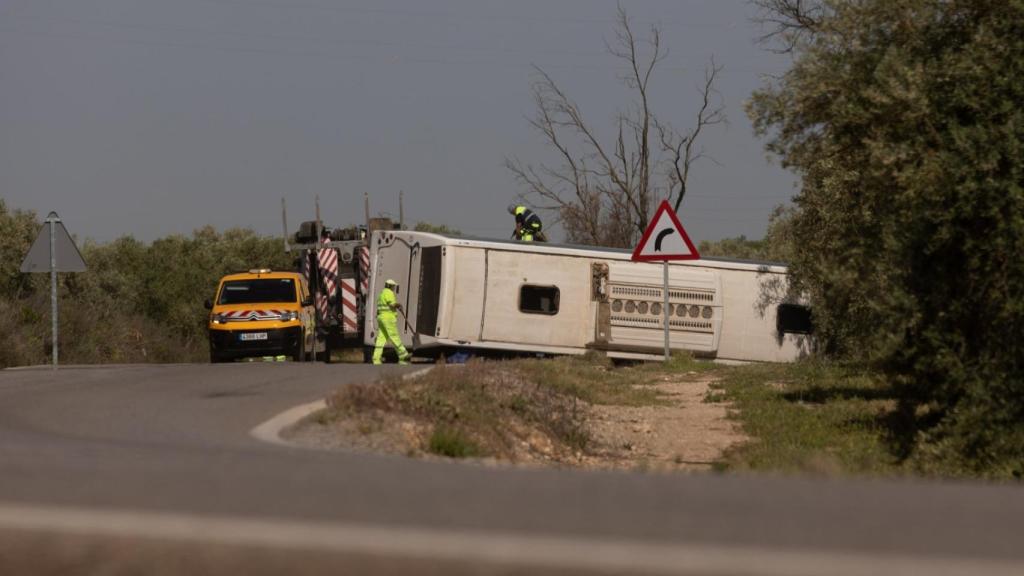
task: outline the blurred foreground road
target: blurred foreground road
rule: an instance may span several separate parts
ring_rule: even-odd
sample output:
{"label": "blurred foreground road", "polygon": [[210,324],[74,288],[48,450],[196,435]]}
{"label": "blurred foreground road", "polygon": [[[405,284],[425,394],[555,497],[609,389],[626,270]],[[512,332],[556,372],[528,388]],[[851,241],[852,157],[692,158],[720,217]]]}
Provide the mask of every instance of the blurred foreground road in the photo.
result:
{"label": "blurred foreground road", "polygon": [[472,574],[1016,574],[1024,574],[1024,492],[1020,487],[973,484],[705,475],[682,476],[498,468],[339,452],[323,452],[262,443],[250,435],[251,429],[288,408],[315,400],[348,383],[375,379],[382,369],[366,365],[258,364],[83,367],[0,370],[0,574]]}

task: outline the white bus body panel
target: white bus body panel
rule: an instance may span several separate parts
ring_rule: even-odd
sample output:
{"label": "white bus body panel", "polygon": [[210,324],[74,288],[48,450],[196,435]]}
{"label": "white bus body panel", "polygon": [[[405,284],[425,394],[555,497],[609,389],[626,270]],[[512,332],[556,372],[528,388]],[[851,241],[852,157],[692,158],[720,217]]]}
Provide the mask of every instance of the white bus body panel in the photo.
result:
{"label": "white bus body panel", "polygon": [[[487,276],[481,341],[583,348],[593,339],[594,315],[596,308],[590,300],[590,261],[582,258],[492,250],[487,254]],[[527,314],[520,311],[520,290],[525,285],[558,287],[559,301],[557,314]]]}
{"label": "white bus body panel", "polygon": [[809,354],[811,343],[808,336],[793,334],[779,334],[776,325],[778,303],[785,301],[787,280],[784,270],[773,270],[752,271],[742,270],[722,270],[723,297],[723,317],[722,338],[717,356],[724,359],[778,362],[789,362]]}
{"label": "white bus body panel", "polygon": [[[374,302],[387,277],[400,283],[398,299],[407,309],[411,325],[425,318],[432,330],[418,328],[421,350],[440,346],[557,354],[581,354],[592,348],[606,350],[611,356],[654,357],[663,349],[663,263],[632,262],[628,252],[606,249],[454,238],[428,233],[392,231],[375,233],[371,243],[371,282],[364,342],[372,346],[376,330]],[[670,347],[724,360],[787,362],[810,353],[810,337],[776,332],[776,308],[786,297],[786,278],[784,266],[719,260],[699,260],[669,263]],[[557,313],[551,315],[521,312],[520,297],[523,285],[558,288]],[[399,326],[404,344],[412,345],[412,334],[400,319]],[[419,302],[420,295],[437,293],[432,302]],[[434,260],[423,256],[433,248]]]}
{"label": "white bus body panel", "polygon": [[[661,310],[664,300],[664,265],[626,261],[609,263],[609,297],[611,301],[611,336],[609,342],[611,348],[621,347],[659,349],[664,348],[664,316]],[[669,265],[670,348],[711,354],[717,350],[720,336],[722,314],[721,310],[719,273],[714,270],[673,265]]]}

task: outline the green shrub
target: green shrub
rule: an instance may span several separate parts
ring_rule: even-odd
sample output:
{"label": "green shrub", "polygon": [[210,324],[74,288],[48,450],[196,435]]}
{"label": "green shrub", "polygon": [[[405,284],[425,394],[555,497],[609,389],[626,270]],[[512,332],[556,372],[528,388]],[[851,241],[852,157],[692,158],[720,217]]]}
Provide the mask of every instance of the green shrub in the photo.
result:
{"label": "green shrub", "polygon": [[794,287],[810,296],[821,350],[835,357],[866,361],[883,370],[895,385],[901,408],[924,461],[958,462],[977,474],[1004,476],[1019,474],[1024,466],[1024,337],[1024,200],[1024,23],[1024,1],[846,0],[816,4],[809,18],[790,22],[791,13],[773,13],[767,20],[792,24],[779,33],[794,56],[792,69],[753,96],[749,109],[758,133],[769,137],[769,148],[802,177],[789,226],[793,248],[790,271]]}
{"label": "green shrub", "polygon": [[[183,362],[202,361],[207,358],[206,317],[203,301],[212,297],[219,278],[224,274],[256,267],[292,269],[292,257],[284,252],[278,239],[260,236],[249,230],[234,229],[219,233],[208,227],[196,231],[191,237],[175,236],[159,239],[148,245],[126,236],[102,245],[89,241],[80,244],[88,269],[83,273],[58,274],[61,363]],[[0,199],[0,367],[49,363],[51,351],[51,312],[48,274],[20,274],[19,265],[42,226],[32,212],[10,211]]]}
{"label": "green shrub", "polygon": [[481,456],[482,452],[479,446],[457,427],[440,426],[435,428],[429,439],[427,450],[430,453],[453,458],[469,458]]}

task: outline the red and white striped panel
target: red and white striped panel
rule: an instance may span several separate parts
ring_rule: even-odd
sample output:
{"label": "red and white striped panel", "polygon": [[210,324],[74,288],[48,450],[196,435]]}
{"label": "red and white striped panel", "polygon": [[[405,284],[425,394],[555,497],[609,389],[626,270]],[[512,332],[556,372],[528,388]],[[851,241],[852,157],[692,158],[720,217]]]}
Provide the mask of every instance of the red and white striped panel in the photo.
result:
{"label": "red and white striped panel", "polygon": [[327,319],[329,311],[329,296],[335,294],[337,284],[338,264],[338,255],[336,250],[332,248],[318,250],[318,262],[320,271],[321,285],[322,291],[318,291],[317,296],[316,303],[320,318]]}
{"label": "red and white striped panel", "polygon": [[358,315],[356,295],[356,286],[355,279],[349,278],[343,278],[341,281],[342,313],[343,327],[343,332],[358,332]]}
{"label": "red and white striped panel", "polygon": [[368,283],[370,271],[369,248],[365,246],[359,248],[360,272],[360,292],[363,296],[365,301],[368,291]]}
{"label": "red and white striped panel", "polygon": [[318,291],[315,298],[315,303],[318,315],[319,321],[326,321],[329,305],[329,298],[323,293]]}
{"label": "red and white striped panel", "polygon": [[287,311],[272,309],[266,310],[262,309],[260,310],[244,310],[224,312],[222,316],[228,321],[272,320],[278,319]]}

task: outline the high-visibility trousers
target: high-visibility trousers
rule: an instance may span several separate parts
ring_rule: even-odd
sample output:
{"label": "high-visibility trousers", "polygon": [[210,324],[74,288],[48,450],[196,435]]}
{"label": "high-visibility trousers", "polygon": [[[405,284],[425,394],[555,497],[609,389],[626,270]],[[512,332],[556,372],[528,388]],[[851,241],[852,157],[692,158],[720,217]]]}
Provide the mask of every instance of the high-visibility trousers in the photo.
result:
{"label": "high-visibility trousers", "polygon": [[397,352],[400,363],[404,363],[408,361],[410,355],[402,343],[399,334],[397,326],[397,318],[393,315],[388,316],[378,316],[377,319],[378,328],[372,360],[372,364],[382,364],[383,351],[385,344],[391,344]]}
{"label": "high-visibility trousers", "polygon": [[534,241],[537,236],[541,233],[541,226],[538,224],[529,224],[520,228],[519,236],[519,240],[526,242]]}

